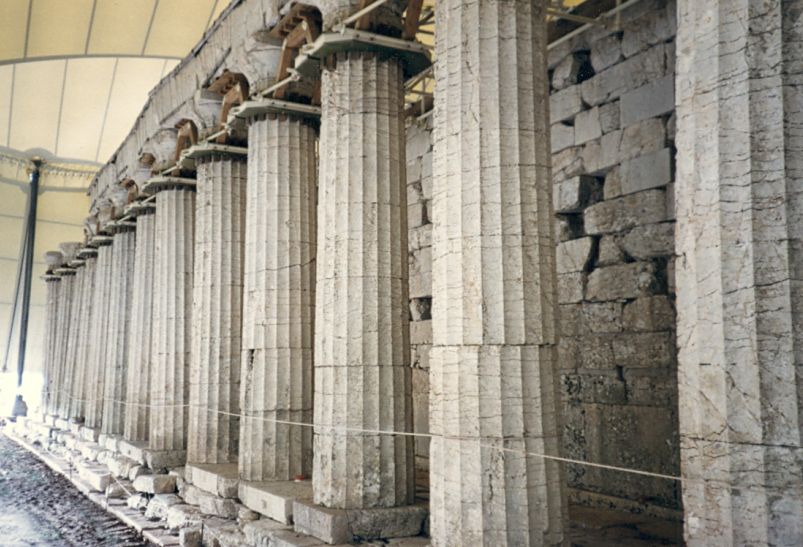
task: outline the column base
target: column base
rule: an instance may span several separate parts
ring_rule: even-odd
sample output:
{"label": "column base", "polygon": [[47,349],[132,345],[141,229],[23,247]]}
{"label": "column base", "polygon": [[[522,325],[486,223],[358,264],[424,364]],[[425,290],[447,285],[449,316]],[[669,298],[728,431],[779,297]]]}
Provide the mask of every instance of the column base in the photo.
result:
{"label": "column base", "polygon": [[210,494],[224,498],[238,498],[238,486],[239,480],[237,463],[213,464],[188,464],[185,467],[185,477],[187,481],[194,486]]}
{"label": "column base", "polygon": [[147,449],[147,442],[131,441],[122,439],[118,444],[119,453],[128,458],[137,462],[141,465],[145,465],[146,461],[144,453]]}
{"label": "column base", "polygon": [[55,421],[55,427],[62,430],[69,430],[70,428],[70,424],[68,420],[61,418],[56,418]]}
{"label": "column base", "polygon": [[249,509],[284,524],[293,524],[294,502],[311,504],[313,498],[311,481],[240,481],[238,494],[241,502]]}
{"label": "column base", "polygon": [[355,509],[333,509],[298,501],[294,503],[293,514],[295,531],[313,536],[329,544],[349,543],[355,540],[370,540],[416,536],[421,534],[428,514],[427,505],[421,504],[389,508]]}
{"label": "column base", "polygon": [[112,452],[117,453],[119,452],[119,444],[122,439],[119,435],[104,434],[102,432],[99,437],[97,442],[105,449]]}
{"label": "column base", "polygon": [[97,443],[100,435],[100,430],[97,428],[93,428],[82,426],[80,430],[80,435],[84,440]]}
{"label": "column base", "polygon": [[161,469],[181,467],[186,464],[186,450],[158,450],[144,449],[143,452],[145,463],[151,470],[157,470]]}

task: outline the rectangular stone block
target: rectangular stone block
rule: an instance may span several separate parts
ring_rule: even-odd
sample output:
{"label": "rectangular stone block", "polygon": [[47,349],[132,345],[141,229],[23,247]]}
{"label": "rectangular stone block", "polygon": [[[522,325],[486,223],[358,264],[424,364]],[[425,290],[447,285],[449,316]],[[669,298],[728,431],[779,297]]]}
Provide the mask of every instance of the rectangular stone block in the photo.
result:
{"label": "rectangular stone block", "polygon": [[311,535],[331,544],[348,543],[358,539],[362,541],[369,540],[417,536],[421,534],[428,511],[424,505],[413,505],[400,507],[353,510],[332,509],[306,503],[296,502],[294,508],[295,531]]}
{"label": "rectangular stone block", "polygon": [[241,481],[239,485],[239,497],[243,505],[260,514],[281,523],[288,524],[293,523],[294,505],[295,501],[312,502],[312,486],[310,481],[267,481],[263,482]]}
{"label": "rectangular stone block", "polygon": [[622,51],[621,38],[617,32],[596,40],[592,45],[590,59],[595,72],[599,73],[621,61],[623,57]]}
{"label": "rectangular stone block", "polygon": [[561,304],[581,302],[583,299],[587,273],[581,272],[574,273],[561,274],[557,276],[558,292],[558,302]]}
{"label": "rectangular stone block", "polygon": [[643,52],[615,65],[580,84],[582,96],[582,101],[591,106],[599,105],[617,98],[627,91],[637,88],[649,82],[666,75],[667,71],[666,44],[659,44]]}
{"label": "rectangular stone block", "polygon": [[636,122],[650,118],[660,116],[672,112],[675,107],[674,82],[674,75],[670,74],[622,95],[620,104],[621,120],[622,127],[626,127]]}
{"label": "rectangular stone block", "polygon": [[580,272],[586,270],[592,257],[595,246],[595,240],[591,237],[582,238],[563,242],[558,244],[556,253],[557,273],[562,274],[576,272]]}
{"label": "rectangular stone block", "polygon": [[554,93],[550,97],[550,119],[553,124],[565,120],[574,118],[584,107],[581,92],[581,86],[572,86]]}
{"label": "rectangular stone block", "polygon": [[637,226],[665,221],[667,216],[665,191],[659,189],[635,193],[605,201],[590,206],[586,209],[584,218],[586,234],[593,235],[618,232],[630,229]]}
{"label": "rectangular stone block", "polygon": [[640,296],[654,293],[658,284],[655,275],[655,265],[650,262],[637,262],[626,264],[597,268],[589,275],[586,290],[586,300],[593,301],[610,301],[636,298]]}
{"label": "rectangular stone block", "polygon": [[150,469],[157,470],[183,466],[186,462],[186,450],[166,450],[162,451],[146,449],[144,452],[146,464]]}
{"label": "rectangular stone block", "polygon": [[414,345],[423,344],[432,344],[432,323],[430,319],[425,321],[418,321],[410,322],[409,326],[410,332],[410,344]]}
{"label": "rectangular stone block", "polygon": [[581,212],[589,203],[595,201],[601,197],[601,186],[599,182],[595,177],[587,176],[579,176],[557,183],[554,187],[553,192],[554,212],[564,214]]}
{"label": "rectangular stone block", "polygon": [[186,480],[196,487],[211,494],[225,498],[236,498],[238,494],[238,466],[235,462],[228,464],[187,464],[185,467]]}
{"label": "rectangular stone block", "polygon": [[624,327],[630,331],[650,331],[675,330],[675,309],[666,294],[639,298],[625,305],[623,313],[623,319]]}
{"label": "rectangular stone block", "polygon": [[655,333],[634,333],[621,335],[613,340],[613,348],[616,361],[620,366],[631,368],[643,368],[666,367],[675,363],[675,346],[673,332],[657,332]]}
{"label": "rectangular stone block", "polygon": [[593,108],[579,113],[575,118],[574,133],[575,145],[581,145],[589,141],[602,137],[602,131],[600,119],[600,110],[597,106]]}
{"label": "rectangular stone block", "polygon": [[599,107],[600,113],[600,124],[602,133],[605,134],[620,129],[620,105],[619,101],[615,101],[603,104]]}
{"label": "rectangular stone block", "polygon": [[85,426],[81,428],[81,436],[86,440],[92,442],[97,442],[99,438],[100,432],[99,428],[91,428]]}
{"label": "rectangular stone block", "polygon": [[86,463],[88,464],[79,464],[76,466],[79,475],[90,487],[94,491],[101,492],[105,492],[112,480],[112,475],[106,467],[101,465]]}
{"label": "rectangular stone block", "polygon": [[553,154],[574,146],[575,142],[575,127],[561,123],[556,123],[551,126],[551,151]]}
{"label": "rectangular stone block", "polygon": [[636,226],[623,236],[618,238],[618,245],[630,256],[637,259],[647,259],[664,256],[672,256],[675,252],[675,224],[671,222],[659,223]]}
{"label": "rectangular stone block", "polygon": [[143,442],[134,442],[123,440],[121,440],[118,444],[119,451],[122,455],[135,461],[142,465],[146,463],[144,452],[147,444]]}
{"label": "rectangular stone block", "polygon": [[157,474],[153,475],[143,475],[136,478],[133,483],[133,488],[139,492],[154,494],[163,494],[176,492],[176,477],[172,475],[162,474]]}
{"label": "rectangular stone block", "polygon": [[671,151],[667,148],[626,161],[620,165],[619,171],[621,194],[627,194],[664,186],[672,181],[672,166]]}

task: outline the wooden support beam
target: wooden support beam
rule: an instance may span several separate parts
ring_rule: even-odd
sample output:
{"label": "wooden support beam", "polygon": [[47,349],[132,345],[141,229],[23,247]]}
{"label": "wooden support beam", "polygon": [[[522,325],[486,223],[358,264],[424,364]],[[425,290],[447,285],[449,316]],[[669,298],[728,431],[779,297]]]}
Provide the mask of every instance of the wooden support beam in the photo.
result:
{"label": "wooden support beam", "polygon": [[[357,30],[366,30],[370,27],[371,19],[371,12],[368,12],[360,17],[355,23],[354,28]],[[360,4],[359,9],[361,10],[367,7],[372,3],[372,0],[360,0]]]}
{"label": "wooden support beam", "polygon": [[418,31],[420,18],[423,4],[423,0],[409,0],[408,3],[403,24],[402,38],[406,40],[414,40]]}
{"label": "wooden support beam", "polygon": [[[225,128],[230,110],[235,106],[239,105],[248,100],[250,91],[248,80],[243,74],[237,73],[230,73],[231,77],[229,80],[230,85],[226,90],[223,98],[219,120],[219,128],[222,132]],[[217,137],[216,142],[220,144],[225,144],[227,140],[227,134],[224,132]]]}

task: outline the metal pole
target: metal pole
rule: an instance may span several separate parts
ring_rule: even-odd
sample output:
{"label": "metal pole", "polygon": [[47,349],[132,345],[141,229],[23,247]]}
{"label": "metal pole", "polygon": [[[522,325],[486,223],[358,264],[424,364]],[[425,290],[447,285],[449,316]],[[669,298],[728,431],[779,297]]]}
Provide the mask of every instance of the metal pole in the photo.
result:
{"label": "metal pole", "polygon": [[28,202],[26,236],[26,245],[24,257],[25,262],[24,268],[22,310],[18,356],[18,377],[17,386],[21,385],[25,363],[26,349],[32,280],[32,274],[37,212],[41,159],[35,159],[31,161],[33,165],[30,174],[30,190]]}

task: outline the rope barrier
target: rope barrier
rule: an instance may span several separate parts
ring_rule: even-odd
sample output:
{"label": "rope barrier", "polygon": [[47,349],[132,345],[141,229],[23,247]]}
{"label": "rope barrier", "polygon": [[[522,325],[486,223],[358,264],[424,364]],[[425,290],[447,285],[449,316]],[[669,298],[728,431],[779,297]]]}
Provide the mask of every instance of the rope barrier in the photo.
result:
{"label": "rope barrier", "polygon": [[75,397],[63,390],[57,390],[46,394],[57,393],[62,393],[73,400],[86,403],[93,402],[104,402],[108,401],[118,405],[154,408],[194,408],[217,414],[244,419],[258,420],[279,425],[306,427],[336,433],[364,433],[382,435],[403,436],[434,439],[454,440],[464,442],[474,442],[482,448],[565,463],[607,470],[627,473],[654,478],[677,481],[682,483],[691,480],[685,477],[593,462],[488,444],[474,437],[465,437],[416,432],[410,432],[376,429],[367,429],[345,426],[340,426],[276,419],[230,412],[208,408],[200,405],[182,404],[148,404],[125,401],[103,397],[98,399],[80,399]]}

